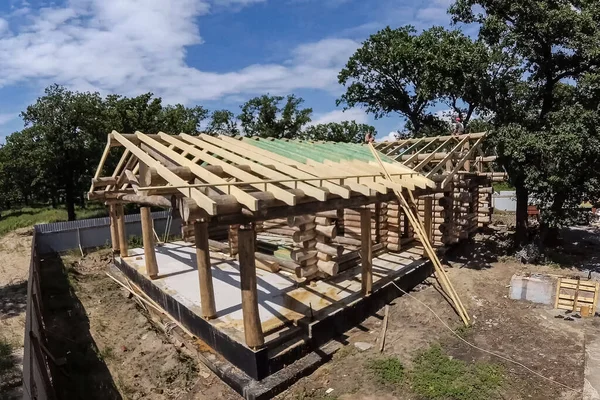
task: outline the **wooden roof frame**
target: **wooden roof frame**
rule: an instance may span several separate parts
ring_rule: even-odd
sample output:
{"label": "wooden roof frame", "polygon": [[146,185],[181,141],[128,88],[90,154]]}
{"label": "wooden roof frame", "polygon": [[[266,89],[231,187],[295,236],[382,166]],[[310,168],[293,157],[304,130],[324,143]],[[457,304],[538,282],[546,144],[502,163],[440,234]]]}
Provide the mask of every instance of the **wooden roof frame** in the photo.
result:
{"label": "wooden roof frame", "polygon": [[[215,137],[204,134],[193,136],[183,133],[179,135],[134,133],[124,134],[114,131],[109,136],[87,197],[108,202],[129,202],[148,206],[177,207],[186,221],[202,219],[217,223],[237,223],[313,213],[341,208],[351,208],[395,198],[394,190],[423,190],[435,187],[435,182],[393,160],[385,163],[392,173],[393,182],[386,179],[381,169],[362,153],[354,156],[355,147],[323,143],[334,160],[324,159],[318,162],[307,158],[305,162],[296,161],[303,150],[314,151],[311,142],[299,142],[299,152],[292,159],[254,145],[245,140],[223,136]],[[115,169],[103,176],[104,168],[109,155],[114,147],[123,151]]]}

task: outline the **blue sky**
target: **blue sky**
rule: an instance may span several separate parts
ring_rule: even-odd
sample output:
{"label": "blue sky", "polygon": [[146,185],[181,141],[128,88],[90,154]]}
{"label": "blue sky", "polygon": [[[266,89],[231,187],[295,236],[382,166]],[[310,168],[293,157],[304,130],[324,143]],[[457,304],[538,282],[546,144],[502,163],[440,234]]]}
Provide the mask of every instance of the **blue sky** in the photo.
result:
{"label": "blue sky", "polygon": [[151,91],[170,103],[199,104],[211,109],[226,108],[238,113],[240,104],[251,97],[266,93],[284,95],[293,93],[305,99],[305,105],[314,109],[314,123],[348,120],[371,123],[377,128],[379,139],[402,127],[404,122],[397,114],[377,121],[358,108],[344,112],[334,104],[343,89],[337,82],[336,75],[356,48],[372,33],[388,25],[395,27],[411,23],[420,29],[435,25],[448,25],[449,19],[445,12],[452,0],[121,0],[66,0],[52,1],[30,0],[5,0],[0,3],[0,139],[24,126],[17,114],[42,94],[44,87],[52,83],[62,84],[72,89],[124,94],[132,96]]}

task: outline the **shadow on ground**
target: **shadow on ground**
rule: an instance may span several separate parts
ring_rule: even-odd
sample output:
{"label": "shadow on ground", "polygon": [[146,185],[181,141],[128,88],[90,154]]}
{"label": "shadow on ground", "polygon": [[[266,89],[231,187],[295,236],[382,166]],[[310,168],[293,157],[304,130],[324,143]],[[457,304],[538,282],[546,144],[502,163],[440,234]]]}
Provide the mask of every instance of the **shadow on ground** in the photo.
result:
{"label": "shadow on ground", "polygon": [[95,342],[90,332],[90,324],[85,308],[75,293],[74,287],[76,280],[72,278],[75,271],[65,266],[59,256],[47,256],[41,263],[42,300],[44,320],[49,350],[56,359],[64,358],[67,362],[60,366],[50,364],[58,398],[71,399],[99,399],[106,400],[122,398]]}
{"label": "shadow on ground", "polygon": [[575,268],[584,271],[591,271],[600,273],[600,228],[595,226],[574,226],[561,229],[559,244],[554,247],[545,249],[545,253],[546,261],[557,265],[562,268]]}
{"label": "shadow on ground", "polygon": [[10,318],[22,314],[26,308],[27,286],[27,281],[22,281],[20,282],[11,284],[0,287],[0,319]]}
{"label": "shadow on ground", "polygon": [[502,256],[510,255],[513,250],[513,238],[514,232],[487,228],[480,230],[474,238],[467,241],[463,241],[459,244],[451,247],[444,256],[444,261],[454,267],[465,268],[477,270],[492,268],[492,263],[498,262]]}

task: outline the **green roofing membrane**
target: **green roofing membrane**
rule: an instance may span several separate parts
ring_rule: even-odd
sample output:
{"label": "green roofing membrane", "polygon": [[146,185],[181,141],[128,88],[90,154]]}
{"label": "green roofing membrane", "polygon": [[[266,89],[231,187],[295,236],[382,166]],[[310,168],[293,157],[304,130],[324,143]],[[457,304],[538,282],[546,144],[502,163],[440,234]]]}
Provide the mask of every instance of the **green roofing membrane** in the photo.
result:
{"label": "green roofing membrane", "polygon": [[[306,141],[257,138],[243,138],[244,142],[248,143],[260,148],[299,162],[305,163],[309,159],[319,162],[326,160],[337,162],[344,160],[358,160],[367,162],[376,161],[368,146],[363,144],[327,142],[310,142]],[[382,160],[388,162],[394,162],[394,160],[380,153],[379,154]]]}

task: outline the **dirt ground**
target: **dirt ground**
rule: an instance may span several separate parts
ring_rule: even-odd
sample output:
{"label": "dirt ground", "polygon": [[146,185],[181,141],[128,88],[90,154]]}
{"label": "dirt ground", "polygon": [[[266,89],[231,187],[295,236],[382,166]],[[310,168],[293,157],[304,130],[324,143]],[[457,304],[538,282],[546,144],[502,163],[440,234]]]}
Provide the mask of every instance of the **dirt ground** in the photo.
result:
{"label": "dirt ground", "polygon": [[[50,348],[56,358],[64,357],[67,363],[54,373],[67,391],[61,394],[70,399],[237,399],[241,398],[181,346],[176,344],[150,320],[149,314],[117,284],[105,275],[110,259],[109,251],[99,251],[82,258],[75,254],[45,259],[43,281],[50,286],[45,289],[44,304],[51,317],[48,321]],[[556,274],[573,274],[579,270],[566,267],[598,260],[600,231],[592,229],[575,229],[568,232],[569,245],[562,249],[562,263],[549,266],[521,265],[511,258],[498,256],[502,247],[496,236],[479,235],[478,240],[448,254],[448,273],[473,319],[473,327],[462,330],[460,320],[438,290],[436,280],[430,279],[411,294],[436,312],[443,320],[471,343],[522,363],[545,376],[577,389],[582,388],[584,371],[584,324],[596,324],[599,318],[569,322],[553,317],[558,313],[549,307],[508,298],[508,285],[513,274],[532,272]],[[343,339],[348,344],[329,361],[311,375],[298,381],[276,398],[282,400],[419,399],[408,385],[381,385],[365,366],[369,360],[392,356],[397,357],[406,368],[411,368],[415,355],[434,344],[439,344],[452,357],[471,363],[485,361],[503,366],[504,379],[497,398],[510,399],[579,399],[582,395],[541,379],[513,364],[498,359],[464,344],[445,328],[427,308],[413,298],[404,295],[391,303],[385,350],[381,355],[378,348],[383,316],[381,311],[347,333]],[[10,240],[3,240],[2,257],[23,257],[14,261],[15,265],[28,266],[29,236],[12,235]],[[23,320],[21,312],[1,319],[2,332],[12,332],[12,337],[22,341]],[[26,268],[10,270],[12,285],[27,274]],[[354,346],[357,341],[374,345],[371,349],[360,351]],[[7,304],[2,295],[3,310],[6,314]],[[8,320],[13,328],[5,329]]]}
{"label": "dirt ground", "polygon": [[20,397],[21,375],[20,371],[23,349],[27,284],[27,279],[29,270],[32,233],[31,229],[19,229],[0,238],[0,341],[7,343],[14,349],[13,357],[17,365],[0,374],[0,398],[12,399]]}

